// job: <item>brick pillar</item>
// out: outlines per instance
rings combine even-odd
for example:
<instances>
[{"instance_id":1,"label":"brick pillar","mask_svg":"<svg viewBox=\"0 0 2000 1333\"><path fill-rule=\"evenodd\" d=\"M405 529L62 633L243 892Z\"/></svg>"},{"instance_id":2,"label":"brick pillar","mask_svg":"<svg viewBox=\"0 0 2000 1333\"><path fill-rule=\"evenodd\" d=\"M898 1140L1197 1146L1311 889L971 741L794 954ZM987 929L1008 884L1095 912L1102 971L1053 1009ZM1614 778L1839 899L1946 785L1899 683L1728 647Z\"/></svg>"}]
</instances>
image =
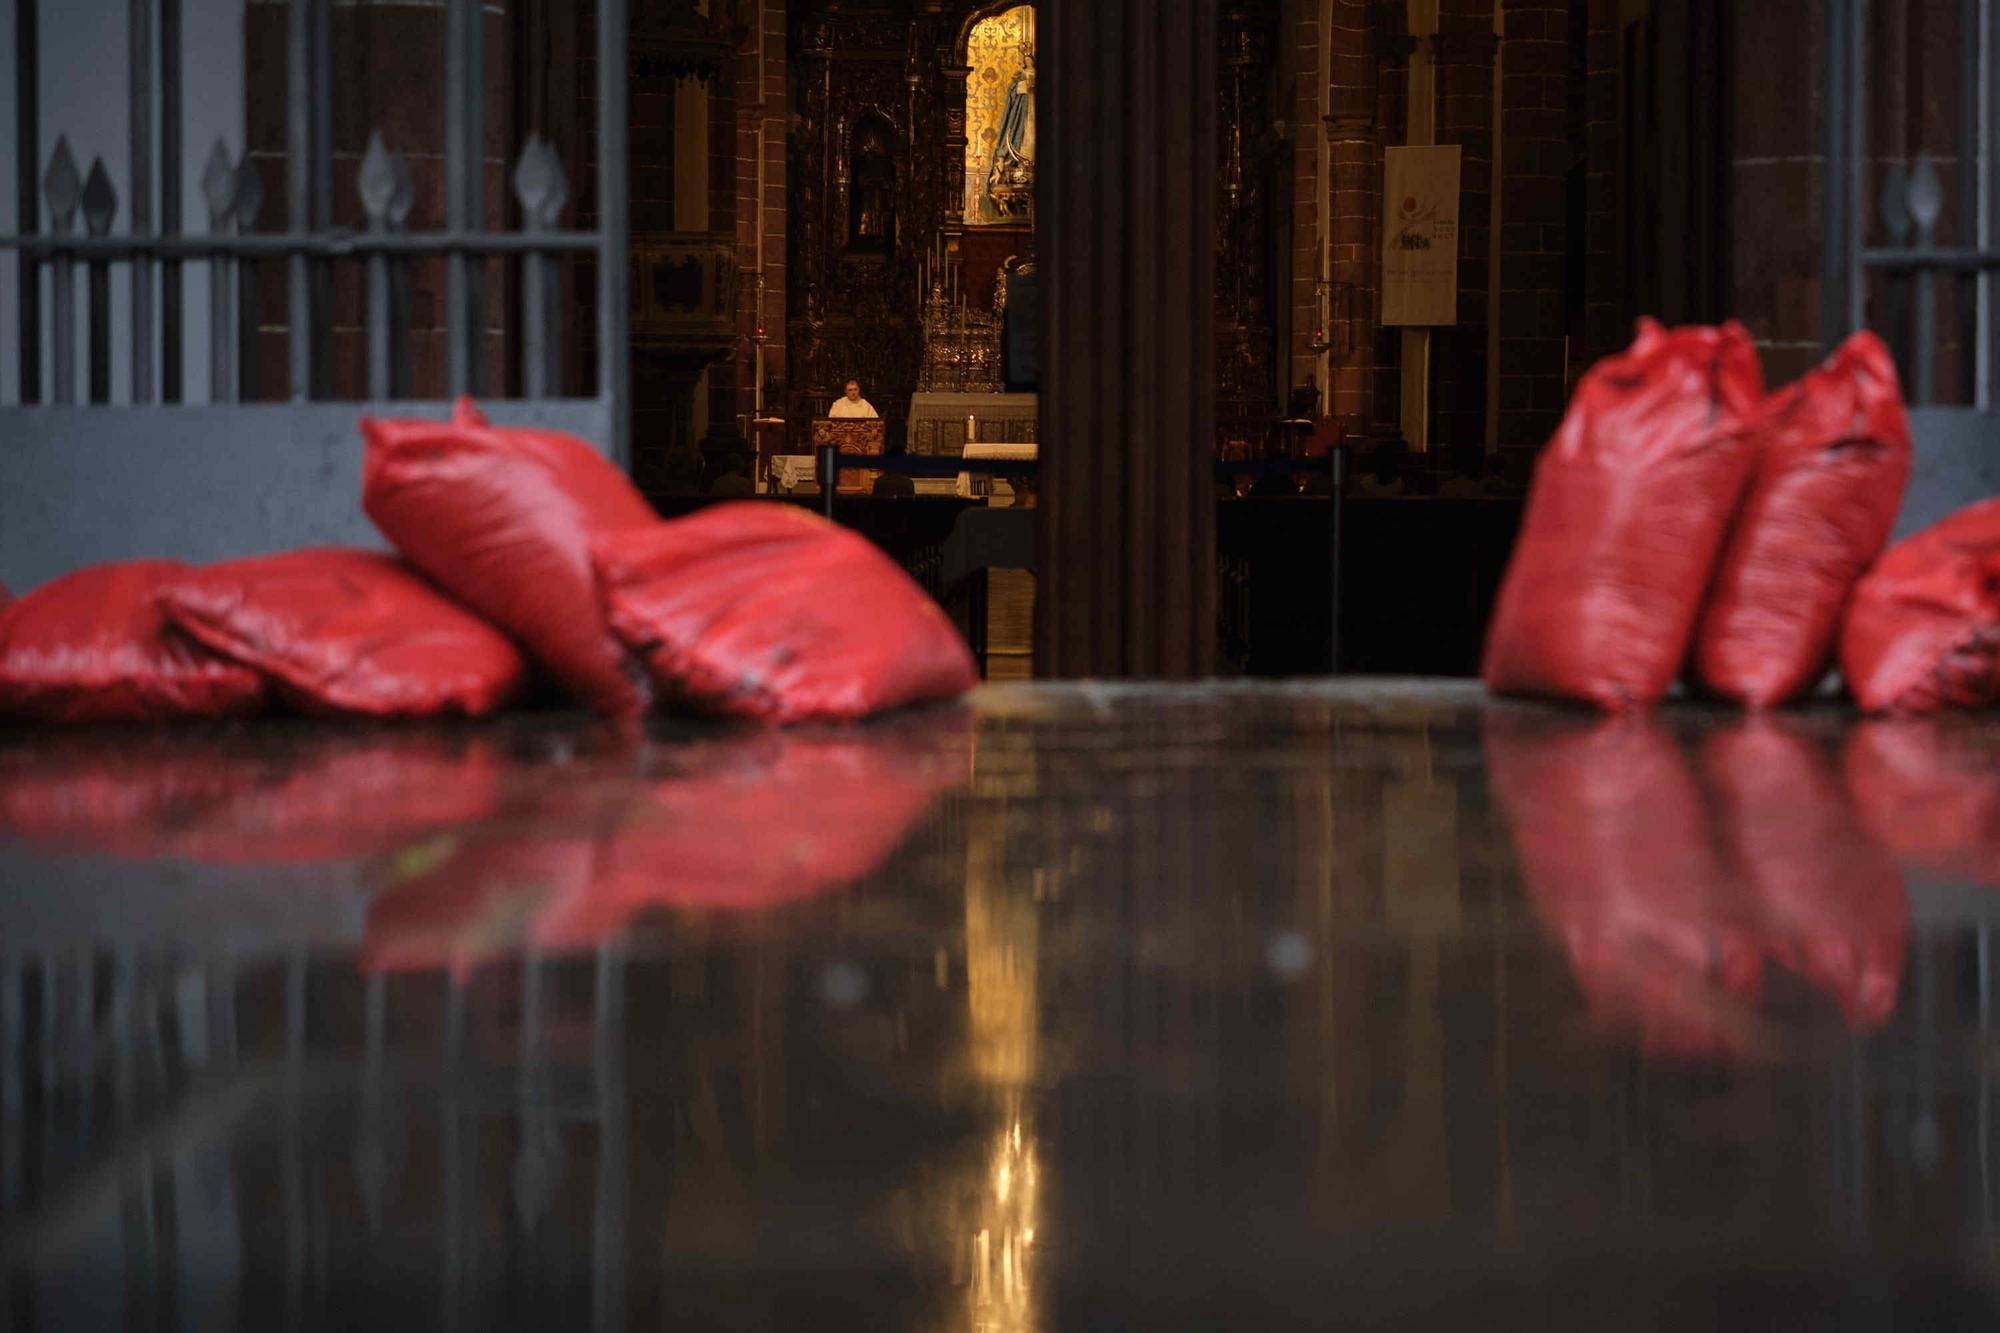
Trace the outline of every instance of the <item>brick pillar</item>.
<instances>
[{"instance_id":1,"label":"brick pillar","mask_svg":"<svg viewBox=\"0 0 2000 1333\"><path fill-rule=\"evenodd\" d=\"M1290 385L1304 385L1308 374L1316 374L1320 355L1312 346L1313 335L1319 328L1319 282L1322 259L1321 229L1326 212L1320 170L1320 122L1323 115L1318 84L1322 37L1317 0L1301 0L1286 30L1294 72L1290 116L1293 126L1292 282L1289 304L1289 336L1286 346ZM1322 411L1333 412L1330 399L1322 399ZM1321 384L1323 394L1331 387Z\"/></svg>"},{"instance_id":2,"label":"brick pillar","mask_svg":"<svg viewBox=\"0 0 2000 1333\"><path fill-rule=\"evenodd\" d=\"M762 0L756 7L755 28L737 57L735 82L734 165L730 178L734 191L734 222L740 278L737 324L740 339L733 416L755 416L757 397L757 335L761 316L765 337L763 374L766 381L785 379L787 84L785 0ZM766 411L782 411L782 401L767 403ZM760 261L763 274L761 297L757 277ZM761 254L758 246L760 225L763 243Z\"/></svg>"},{"instance_id":3,"label":"brick pillar","mask_svg":"<svg viewBox=\"0 0 2000 1333\"><path fill-rule=\"evenodd\" d=\"M1378 370L1386 361L1379 346L1382 186L1381 65L1384 44L1378 27L1379 7L1364 0L1334 0L1327 124L1331 159L1332 277L1340 300L1327 412L1342 418L1349 433L1365 433L1378 418Z\"/></svg>"},{"instance_id":4,"label":"brick pillar","mask_svg":"<svg viewBox=\"0 0 2000 1333\"><path fill-rule=\"evenodd\" d=\"M1439 31L1432 41L1438 72L1438 143L1458 145L1462 148L1458 324L1438 331L1432 350L1434 384L1433 449L1484 441L1485 435L1488 306L1493 177L1493 75L1498 43L1493 24L1495 0L1440 0Z\"/></svg>"},{"instance_id":5,"label":"brick pillar","mask_svg":"<svg viewBox=\"0 0 2000 1333\"><path fill-rule=\"evenodd\" d=\"M739 191L737 152L740 61L725 66L710 86L708 150L709 205L707 231L733 238ZM740 341L731 354L712 364L707 374L708 399L706 415L710 428L738 426L738 386L749 384L749 345ZM739 309L743 290L739 287Z\"/></svg>"},{"instance_id":6,"label":"brick pillar","mask_svg":"<svg viewBox=\"0 0 2000 1333\"><path fill-rule=\"evenodd\" d=\"M1593 361L1621 349L1628 339L1616 287L1619 277L1617 234L1619 74L1619 0L1589 0L1583 135L1586 158L1583 323L1581 348L1572 347L1572 376Z\"/></svg>"},{"instance_id":7,"label":"brick pillar","mask_svg":"<svg viewBox=\"0 0 2000 1333\"><path fill-rule=\"evenodd\" d=\"M1568 5L1565 0L1504 0L1504 41L1500 52L1502 96L1501 237L1498 443L1503 447L1537 448L1554 430L1564 405L1565 317L1566 174L1571 160L1568 119Z\"/></svg>"}]
</instances>

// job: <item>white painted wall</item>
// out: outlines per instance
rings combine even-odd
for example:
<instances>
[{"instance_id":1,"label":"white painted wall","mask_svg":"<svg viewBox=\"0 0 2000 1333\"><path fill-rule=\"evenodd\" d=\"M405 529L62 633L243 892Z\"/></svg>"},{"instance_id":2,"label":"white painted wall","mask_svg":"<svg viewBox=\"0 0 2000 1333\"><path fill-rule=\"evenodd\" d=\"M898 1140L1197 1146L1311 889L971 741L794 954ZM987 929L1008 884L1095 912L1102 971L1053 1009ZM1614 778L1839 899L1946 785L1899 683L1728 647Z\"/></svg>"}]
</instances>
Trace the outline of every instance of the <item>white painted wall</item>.
<instances>
[{"instance_id":1,"label":"white painted wall","mask_svg":"<svg viewBox=\"0 0 2000 1333\"><path fill-rule=\"evenodd\" d=\"M45 169L59 133L67 136L82 173L101 155L120 197L120 210L112 231L128 231L132 175L129 148L128 0L39 0L39 49L34 54L39 86L37 176ZM183 0L181 37L183 141L182 227L196 234L206 229L207 213L198 181L212 143L221 136L234 160L244 149L244 0ZM16 129L15 0L0 0L0 159L9 165L0 175L0 231L15 231L17 203L12 159ZM207 265L193 262L183 267L183 387L189 401L206 401L209 374ZM17 270L11 251L0 256L0 403L20 402ZM130 266L115 265L111 274L113 401L130 401ZM79 397L87 392L85 281L78 273L75 330ZM43 273L44 395L48 390L52 277ZM154 106L154 169L159 170L159 107ZM157 223L163 184L155 180L153 215Z\"/></svg>"}]
</instances>

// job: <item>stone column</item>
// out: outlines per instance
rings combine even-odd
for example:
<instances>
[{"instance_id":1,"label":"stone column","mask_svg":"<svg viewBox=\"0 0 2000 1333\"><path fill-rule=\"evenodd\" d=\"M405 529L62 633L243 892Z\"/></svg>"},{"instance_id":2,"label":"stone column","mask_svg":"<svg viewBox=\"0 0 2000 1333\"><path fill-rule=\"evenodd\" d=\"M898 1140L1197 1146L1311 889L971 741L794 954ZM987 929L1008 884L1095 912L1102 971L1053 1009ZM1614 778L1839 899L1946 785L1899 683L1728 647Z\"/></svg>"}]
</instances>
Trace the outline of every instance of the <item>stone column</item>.
<instances>
[{"instance_id":1,"label":"stone column","mask_svg":"<svg viewBox=\"0 0 2000 1333\"><path fill-rule=\"evenodd\" d=\"M1438 73L1438 142L1462 147L1458 324L1438 331L1432 353L1435 376L1431 445L1438 448L1485 441L1488 305L1493 177L1493 81L1498 39L1493 26L1495 0L1440 0L1438 34L1431 40Z\"/></svg>"},{"instance_id":2,"label":"stone column","mask_svg":"<svg viewBox=\"0 0 2000 1333\"><path fill-rule=\"evenodd\" d=\"M1216 639L1213 447L1214 253L1217 108L1216 0L1150 0L1116 5L1060 0L1042 13L1038 209L1047 292L1043 303L1040 435L1043 487L1039 532L1038 674L1058 677L1198 677L1211 670Z\"/></svg>"},{"instance_id":3,"label":"stone column","mask_svg":"<svg viewBox=\"0 0 2000 1333\"><path fill-rule=\"evenodd\" d=\"M733 415L746 418L757 414L760 382L785 378L787 91L785 0L762 0L756 8L756 28L737 57L735 134L735 229L741 282L738 299L738 331L743 349ZM760 368L757 349L760 322L765 338ZM782 401L764 404L766 411L782 411Z\"/></svg>"},{"instance_id":4,"label":"stone column","mask_svg":"<svg viewBox=\"0 0 2000 1333\"><path fill-rule=\"evenodd\" d=\"M1567 241L1566 175L1571 161L1568 120L1568 0L1503 0L1504 38L1501 50L1501 224L1500 304L1498 445L1537 448L1554 430L1565 402L1565 249Z\"/></svg>"},{"instance_id":5,"label":"stone column","mask_svg":"<svg viewBox=\"0 0 2000 1333\"><path fill-rule=\"evenodd\" d=\"M1326 123L1331 165L1331 276L1338 298L1327 411L1343 419L1349 435L1370 431L1377 419L1378 369L1389 361L1379 353L1383 134L1379 114L1383 46L1376 27L1377 6L1366 0L1333 0L1330 40L1332 54Z\"/></svg>"}]
</instances>

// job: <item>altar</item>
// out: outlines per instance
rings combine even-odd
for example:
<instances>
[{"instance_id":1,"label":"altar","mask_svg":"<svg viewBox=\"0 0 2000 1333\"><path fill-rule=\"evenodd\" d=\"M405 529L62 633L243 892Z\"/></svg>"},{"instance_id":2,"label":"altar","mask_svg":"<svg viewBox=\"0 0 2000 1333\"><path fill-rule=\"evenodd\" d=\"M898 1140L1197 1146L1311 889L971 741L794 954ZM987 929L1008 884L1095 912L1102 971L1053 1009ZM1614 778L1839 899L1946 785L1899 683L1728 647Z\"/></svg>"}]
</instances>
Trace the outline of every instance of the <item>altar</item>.
<instances>
[{"instance_id":1,"label":"altar","mask_svg":"<svg viewBox=\"0 0 2000 1333\"><path fill-rule=\"evenodd\" d=\"M912 396L906 435L909 454L948 457L963 456L964 446L972 440L983 443L1031 444L1037 441L1037 395L1033 393L982 393L921 391Z\"/></svg>"}]
</instances>

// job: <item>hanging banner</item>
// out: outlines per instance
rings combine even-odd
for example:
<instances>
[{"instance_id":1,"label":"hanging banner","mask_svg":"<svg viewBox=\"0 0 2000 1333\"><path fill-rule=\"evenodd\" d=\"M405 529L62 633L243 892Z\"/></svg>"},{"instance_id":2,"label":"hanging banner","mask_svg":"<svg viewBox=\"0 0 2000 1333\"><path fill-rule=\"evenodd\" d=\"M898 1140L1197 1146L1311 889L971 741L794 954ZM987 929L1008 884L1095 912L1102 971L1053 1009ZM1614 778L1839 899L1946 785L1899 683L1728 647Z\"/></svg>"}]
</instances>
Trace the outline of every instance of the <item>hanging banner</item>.
<instances>
[{"instance_id":1,"label":"hanging banner","mask_svg":"<svg viewBox=\"0 0 2000 1333\"><path fill-rule=\"evenodd\" d=\"M1381 323L1386 326L1443 326L1457 323L1457 265L1461 151L1458 145L1394 147L1384 149L1384 237Z\"/></svg>"}]
</instances>

